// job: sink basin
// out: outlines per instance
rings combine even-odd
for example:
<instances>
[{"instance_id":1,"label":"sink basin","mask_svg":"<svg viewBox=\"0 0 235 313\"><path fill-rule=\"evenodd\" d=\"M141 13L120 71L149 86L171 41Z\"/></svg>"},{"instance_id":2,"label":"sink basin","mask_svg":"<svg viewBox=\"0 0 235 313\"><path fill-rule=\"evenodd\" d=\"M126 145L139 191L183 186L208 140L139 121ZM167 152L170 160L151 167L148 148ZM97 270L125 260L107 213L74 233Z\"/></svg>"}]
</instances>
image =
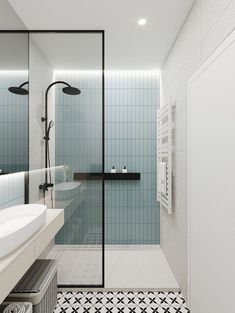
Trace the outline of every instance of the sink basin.
<instances>
[{"instance_id":1,"label":"sink basin","mask_svg":"<svg viewBox=\"0 0 235 313\"><path fill-rule=\"evenodd\" d=\"M47 208L45 205L35 204L27 204L25 205L19 205L0 210L0 258L5 256L13 251L26 241L45 224L46 220L46 212Z\"/></svg>"},{"instance_id":2,"label":"sink basin","mask_svg":"<svg viewBox=\"0 0 235 313\"><path fill-rule=\"evenodd\" d=\"M63 182L55 185L55 198L58 200L66 200L74 198L79 192L80 190L81 182Z\"/></svg>"}]
</instances>

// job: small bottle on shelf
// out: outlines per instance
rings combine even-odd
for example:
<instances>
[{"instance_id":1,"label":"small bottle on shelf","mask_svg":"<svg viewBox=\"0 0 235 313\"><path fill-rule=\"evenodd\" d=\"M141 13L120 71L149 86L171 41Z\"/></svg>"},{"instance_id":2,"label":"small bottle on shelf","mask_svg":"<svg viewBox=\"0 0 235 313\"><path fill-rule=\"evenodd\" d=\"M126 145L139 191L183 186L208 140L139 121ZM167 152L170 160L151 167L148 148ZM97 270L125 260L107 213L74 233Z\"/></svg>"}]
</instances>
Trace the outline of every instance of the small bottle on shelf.
<instances>
[{"instance_id":1,"label":"small bottle on shelf","mask_svg":"<svg viewBox=\"0 0 235 313\"><path fill-rule=\"evenodd\" d=\"M111 173L116 173L116 170L114 166L113 166L111 170Z\"/></svg>"},{"instance_id":2,"label":"small bottle on shelf","mask_svg":"<svg viewBox=\"0 0 235 313\"><path fill-rule=\"evenodd\" d=\"M122 170L122 173L127 173L127 169L125 165L124 166Z\"/></svg>"}]
</instances>

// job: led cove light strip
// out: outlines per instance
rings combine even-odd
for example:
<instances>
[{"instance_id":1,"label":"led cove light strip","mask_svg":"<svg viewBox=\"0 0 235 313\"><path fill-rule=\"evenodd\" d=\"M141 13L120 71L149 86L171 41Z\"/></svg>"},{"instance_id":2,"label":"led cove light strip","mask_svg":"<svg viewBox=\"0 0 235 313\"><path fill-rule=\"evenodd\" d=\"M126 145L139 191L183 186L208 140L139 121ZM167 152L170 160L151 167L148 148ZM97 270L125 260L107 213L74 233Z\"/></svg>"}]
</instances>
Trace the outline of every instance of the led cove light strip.
<instances>
[{"instance_id":1,"label":"led cove light strip","mask_svg":"<svg viewBox=\"0 0 235 313\"><path fill-rule=\"evenodd\" d=\"M0 70L0 74L6 74L10 75L8 74L14 75L12 74L17 75L15 74L22 75L28 75L29 71L27 70Z\"/></svg>"},{"instance_id":2,"label":"led cove light strip","mask_svg":"<svg viewBox=\"0 0 235 313\"><path fill-rule=\"evenodd\" d=\"M105 74L113 74L111 75L118 74L140 74L147 74L158 75L160 74L160 70L158 69L154 70L105 70ZM102 72L102 70L93 70L95 71L89 70L54 70L54 75L61 74L69 75L70 74L76 75L89 74L99 74L99 76Z\"/></svg>"}]
</instances>

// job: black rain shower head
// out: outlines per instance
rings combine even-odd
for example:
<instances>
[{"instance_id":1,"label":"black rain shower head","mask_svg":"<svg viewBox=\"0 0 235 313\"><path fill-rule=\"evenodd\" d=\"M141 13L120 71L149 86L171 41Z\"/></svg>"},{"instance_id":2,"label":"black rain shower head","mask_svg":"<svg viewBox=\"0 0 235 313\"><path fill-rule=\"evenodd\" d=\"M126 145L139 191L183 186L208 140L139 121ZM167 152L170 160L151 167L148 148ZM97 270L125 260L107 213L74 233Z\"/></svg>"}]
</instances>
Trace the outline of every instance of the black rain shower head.
<instances>
[{"instance_id":1,"label":"black rain shower head","mask_svg":"<svg viewBox=\"0 0 235 313\"><path fill-rule=\"evenodd\" d=\"M64 87L62 90L65 94L72 95L79 95L81 92L78 88L70 86L66 86L68 87Z\"/></svg>"},{"instance_id":2,"label":"black rain shower head","mask_svg":"<svg viewBox=\"0 0 235 313\"><path fill-rule=\"evenodd\" d=\"M8 90L12 93L18 95L26 95L28 94L28 90L24 89L25 88L15 87L9 87Z\"/></svg>"},{"instance_id":3,"label":"black rain shower head","mask_svg":"<svg viewBox=\"0 0 235 313\"><path fill-rule=\"evenodd\" d=\"M27 89L23 88L22 87L29 83L28 81L21 84L21 85L17 87L13 86L8 88L8 92L9 91L14 94L19 95L28 95L29 91Z\"/></svg>"}]
</instances>

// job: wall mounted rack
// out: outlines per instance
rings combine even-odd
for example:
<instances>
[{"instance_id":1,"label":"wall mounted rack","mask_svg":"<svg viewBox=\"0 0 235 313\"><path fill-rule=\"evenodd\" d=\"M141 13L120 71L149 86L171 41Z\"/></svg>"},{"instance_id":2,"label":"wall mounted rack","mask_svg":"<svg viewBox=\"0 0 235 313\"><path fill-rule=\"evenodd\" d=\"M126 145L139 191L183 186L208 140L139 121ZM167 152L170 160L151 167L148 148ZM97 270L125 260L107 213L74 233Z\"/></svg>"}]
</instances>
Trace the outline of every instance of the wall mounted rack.
<instances>
[{"instance_id":1,"label":"wall mounted rack","mask_svg":"<svg viewBox=\"0 0 235 313\"><path fill-rule=\"evenodd\" d=\"M132 172L128 173L74 173L74 180L140 180L140 173L135 173Z\"/></svg>"}]
</instances>

